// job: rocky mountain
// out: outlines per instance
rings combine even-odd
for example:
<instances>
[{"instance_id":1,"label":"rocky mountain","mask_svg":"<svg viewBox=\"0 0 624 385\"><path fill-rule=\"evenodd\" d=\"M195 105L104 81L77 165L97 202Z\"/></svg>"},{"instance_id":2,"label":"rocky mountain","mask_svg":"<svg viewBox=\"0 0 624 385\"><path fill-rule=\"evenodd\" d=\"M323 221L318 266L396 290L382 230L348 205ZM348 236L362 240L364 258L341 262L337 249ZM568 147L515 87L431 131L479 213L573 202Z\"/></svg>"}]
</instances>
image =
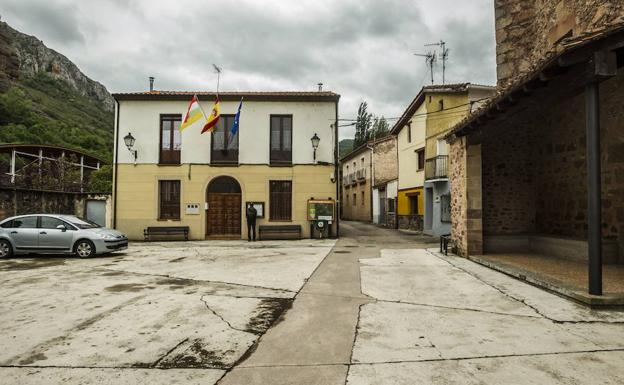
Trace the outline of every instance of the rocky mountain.
<instances>
[{"instance_id":1,"label":"rocky mountain","mask_svg":"<svg viewBox=\"0 0 624 385\"><path fill-rule=\"evenodd\" d=\"M78 149L108 160L112 160L113 124L114 100L103 85L89 78L73 63L67 57L47 47L38 39L15 30L3 22L0 22L0 143L51 144Z\"/></svg>"},{"instance_id":2,"label":"rocky mountain","mask_svg":"<svg viewBox=\"0 0 624 385\"><path fill-rule=\"evenodd\" d=\"M114 99L103 85L89 78L81 72L79 68L65 56L47 47L36 37L24 34L12 28L4 22L0 22L0 73L4 73L7 78L15 80L22 78L31 78L42 72L49 74L54 78L65 82L79 94L102 105L107 111L114 111Z\"/></svg>"}]
</instances>

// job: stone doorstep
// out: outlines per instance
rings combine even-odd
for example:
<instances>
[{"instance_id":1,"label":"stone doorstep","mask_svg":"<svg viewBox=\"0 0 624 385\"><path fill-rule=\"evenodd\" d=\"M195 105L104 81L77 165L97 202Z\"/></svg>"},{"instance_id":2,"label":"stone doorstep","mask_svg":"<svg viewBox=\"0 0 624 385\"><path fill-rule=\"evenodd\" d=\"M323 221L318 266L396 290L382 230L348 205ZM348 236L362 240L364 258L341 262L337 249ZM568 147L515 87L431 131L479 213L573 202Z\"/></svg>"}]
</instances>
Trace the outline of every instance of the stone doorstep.
<instances>
[{"instance_id":1,"label":"stone doorstep","mask_svg":"<svg viewBox=\"0 0 624 385\"><path fill-rule=\"evenodd\" d=\"M479 256L468 256L467 259L484 266L500 272L555 294L592 308L619 306L624 306L624 293L599 296L589 294L583 290L573 287L567 286L562 282L555 280L546 281L532 272L514 267L495 263L484 259Z\"/></svg>"}]
</instances>

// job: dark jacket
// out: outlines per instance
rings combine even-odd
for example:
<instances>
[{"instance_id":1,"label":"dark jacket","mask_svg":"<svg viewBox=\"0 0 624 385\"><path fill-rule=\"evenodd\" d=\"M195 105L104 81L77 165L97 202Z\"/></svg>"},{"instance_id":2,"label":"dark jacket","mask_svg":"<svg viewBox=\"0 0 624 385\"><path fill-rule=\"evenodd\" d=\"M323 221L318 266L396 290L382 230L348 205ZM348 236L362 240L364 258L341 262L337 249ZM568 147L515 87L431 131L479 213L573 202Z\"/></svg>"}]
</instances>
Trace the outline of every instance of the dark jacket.
<instances>
[{"instance_id":1,"label":"dark jacket","mask_svg":"<svg viewBox=\"0 0 624 385\"><path fill-rule=\"evenodd\" d=\"M250 207L248 207L246 211L246 217L248 222L255 222L256 220L257 214L257 210L252 206Z\"/></svg>"}]
</instances>

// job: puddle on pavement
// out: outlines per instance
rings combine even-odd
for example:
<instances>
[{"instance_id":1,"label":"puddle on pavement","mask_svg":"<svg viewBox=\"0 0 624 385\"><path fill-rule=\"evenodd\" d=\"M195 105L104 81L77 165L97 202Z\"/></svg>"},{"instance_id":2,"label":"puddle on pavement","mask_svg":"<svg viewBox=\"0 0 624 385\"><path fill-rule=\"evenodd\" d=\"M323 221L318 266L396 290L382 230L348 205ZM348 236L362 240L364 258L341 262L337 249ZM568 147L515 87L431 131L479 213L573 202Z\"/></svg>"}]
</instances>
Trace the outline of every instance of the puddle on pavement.
<instances>
[{"instance_id":1,"label":"puddle on pavement","mask_svg":"<svg viewBox=\"0 0 624 385\"><path fill-rule=\"evenodd\" d=\"M47 357L42 353L38 353L29 356L19 361L20 366L21 365L29 365L34 363L38 361L47 360Z\"/></svg>"},{"instance_id":2,"label":"puddle on pavement","mask_svg":"<svg viewBox=\"0 0 624 385\"><path fill-rule=\"evenodd\" d=\"M170 285L180 287L184 287L194 285L196 282L192 280L188 279L180 278L165 278L161 279L157 279L156 284L161 285Z\"/></svg>"},{"instance_id":3,"label":"puddle on pavement","mask_svg":"<svg viewBox=\"0 0 624 385\"><path fill-rule=\"evenodd\" d=\"M0 270L25 270L58 266L65 265L66 259L64 258L26 258L22 259L14 259L2 261L0 263Z\"/></svg>"},{"instance_id":4,"label":"puddle on pavement","mask_svg":"<svg viewBox=\"0 0 624 385\"><path fill-rule=\"evenodd\" d=\"M187 348L177 354L173 354L158 364L158 368L212 368L227 369L227 365L223 360L225 357L234 353L232 350L222 351L216 351L205 349L201 339L195 339Z\"/></svg>"},{"instance_id":5,"label":"puddle on pavement","mask_svg":"<svg viewBox=\"0 0 624 385\"><path fill-rule=\"evenodd\" d=\"M124 284L119 284L108 287L105 288L106 291L113 292L136 292L140 291L144 289L154 289L154 287L139 283L128 283Z\"/></svg>"},{"instance_id":6,"label":"puddle on pavement","mask_svg":"<svg viewBox=\"0 0 624 385\"><path fill-rule=\"evenodd\" d=\"M260 335L267 331L269 327L271 327L279 323L283 319L279 318L292 306L292 299L282 298L267 298L262 300L258 307L255 310L250 320L247 324L245 330L252 333Z\"/></svg>"}]
</instances>

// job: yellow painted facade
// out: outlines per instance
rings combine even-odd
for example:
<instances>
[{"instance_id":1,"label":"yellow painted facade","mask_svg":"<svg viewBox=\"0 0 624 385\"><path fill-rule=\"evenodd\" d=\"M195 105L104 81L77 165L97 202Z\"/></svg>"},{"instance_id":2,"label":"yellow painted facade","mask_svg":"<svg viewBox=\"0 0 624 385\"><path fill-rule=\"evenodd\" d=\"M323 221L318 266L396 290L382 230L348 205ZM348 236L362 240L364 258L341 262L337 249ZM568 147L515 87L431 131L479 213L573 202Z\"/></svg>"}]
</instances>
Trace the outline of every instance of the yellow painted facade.
<instances>
[{"instance_id":1,"label":"yellow painted facade","mask_svg":"<svg viewBox=\"0 0 624 385\"><path fill-rule=\"evenodd\" d=\"M425 157L427 159L440 155L437 148L439 142L454 125L463 119L469 113L470 107L468 90L464 92L458 93L428 93L425 100L426 108L428 114L426 120L426 134ZM439 152L443 154L448 154L448 144L444 142L445 149ZM443 111L439 111L442 107Z\"/></svg>"},{"instance_id":2,"label":"yellow painted facade","mask_svg":"<svg viewBox=\"0 0 624 385\"><path fill-rule=\"evenodd\" d=\"M398 191L397 201L397 215L412 215L413 210L410 201L410 197L416 195L418 196L418 201L417 215L424 215L424 194L422 186L417 188L407 189Z\"/></svg>"},{"instance_id":3,"label":"yellow painted facade","mask_svg":"<svg viewBox=\"0 0 624 385\"><path fill-rule=\"evenodd\" d=\"M189 238L196 240L205 239L206 227L206 214L205 207L207 186L212 179L221 176L230 176L237 180L240 185L242 194L241 221L241 239L247 238L244 204L248 201L265 202L265 218L258 218L257 225L270 224L269 217L269 180L292 180L292 220L287 224L301 224L304 237L310 237L310 230L306 212L308 199L336 199L336 186L330 177L334 172L334 165L295 165L291 167L271 167L267 165L243 165L236 167L218 167L207 165L184 164L173 166L165 166L154 164L119 164L117 175L117 228L127 234L130 239L143 239L143 229L149 226L189 226L190 230ZM158 180L181 180L180 221L163 221L158 219L159 209ZM199 214L185 214L185 206L190 203L200 204ZM334 236L336 226L334 222L332 229ZM285 224L282 221L274 224Z\"/></svg>"}]
</instances>

